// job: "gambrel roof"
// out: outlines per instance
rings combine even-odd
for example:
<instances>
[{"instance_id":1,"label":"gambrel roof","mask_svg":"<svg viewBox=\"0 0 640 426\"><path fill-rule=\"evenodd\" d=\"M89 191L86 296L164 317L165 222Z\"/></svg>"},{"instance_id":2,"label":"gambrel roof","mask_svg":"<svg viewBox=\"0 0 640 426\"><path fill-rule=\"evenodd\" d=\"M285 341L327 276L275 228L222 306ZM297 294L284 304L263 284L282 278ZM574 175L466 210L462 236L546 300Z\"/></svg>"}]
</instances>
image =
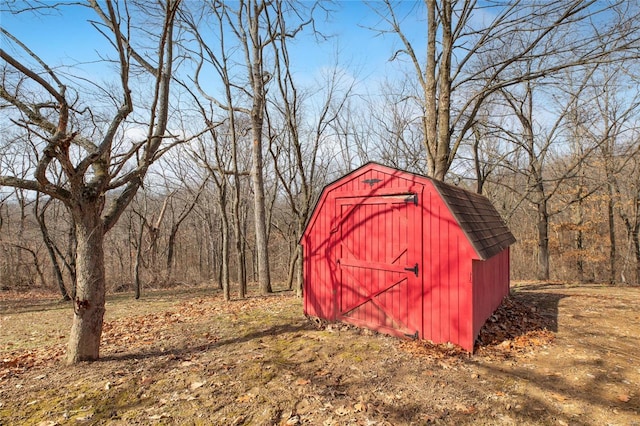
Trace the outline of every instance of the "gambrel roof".
<instances>
[{"instance_id":1,"label":"gambrel roof","mask_svg":"<svg viewBox=\"0 0 640 426\"><path fill-rule=\"evenodd\" d=\"M479 256L485 261L513 244L516 240L489 199L483 196L443 182L431 179L433 183Z\"/></svg>"}]
</instances>

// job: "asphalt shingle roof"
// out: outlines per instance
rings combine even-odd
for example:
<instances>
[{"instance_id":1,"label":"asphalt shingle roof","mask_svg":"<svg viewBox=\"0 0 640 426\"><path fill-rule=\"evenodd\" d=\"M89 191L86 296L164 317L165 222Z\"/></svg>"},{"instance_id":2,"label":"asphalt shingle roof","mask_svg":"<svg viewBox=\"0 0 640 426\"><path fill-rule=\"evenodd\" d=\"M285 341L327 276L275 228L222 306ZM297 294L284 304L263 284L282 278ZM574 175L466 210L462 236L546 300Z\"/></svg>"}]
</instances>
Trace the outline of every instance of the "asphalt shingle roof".
<instances>
[{"instance_id":1,"label":"asphalt shingle roof","mask_svg":"<svg viewBox=\"0 0 640 426\"><path fill-rule=\"evenodd\" d=\"M517 241L489 199L481 195L436 180L432 180L436 188L449 208L479 256L484 260L489 259Z\"/></svg>"}]
</instances>

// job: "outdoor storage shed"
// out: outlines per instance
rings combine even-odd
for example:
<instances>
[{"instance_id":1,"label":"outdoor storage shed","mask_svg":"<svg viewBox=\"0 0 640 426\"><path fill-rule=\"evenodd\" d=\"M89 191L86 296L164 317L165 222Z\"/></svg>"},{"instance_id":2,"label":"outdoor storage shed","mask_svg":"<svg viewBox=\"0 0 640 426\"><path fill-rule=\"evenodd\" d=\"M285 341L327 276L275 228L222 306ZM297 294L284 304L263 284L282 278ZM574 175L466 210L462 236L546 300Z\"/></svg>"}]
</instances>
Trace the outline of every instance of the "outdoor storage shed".
<instances>
[{"instance_id":1,"label":"outdoor storage shed","mask_svg":"<svg viewBox=\"0 0 640 426\"><path fill-rule=\"evenodd\" d=\"M332 321L341 321L390 334L426 339L438 343L451 342L473 352L474 343L481 327L509 292L509 247L515 239L490 201L485 197L433 179L370 162L324 188L301 239L304 256L304 314Z\"/></svg>"}]
</instances>

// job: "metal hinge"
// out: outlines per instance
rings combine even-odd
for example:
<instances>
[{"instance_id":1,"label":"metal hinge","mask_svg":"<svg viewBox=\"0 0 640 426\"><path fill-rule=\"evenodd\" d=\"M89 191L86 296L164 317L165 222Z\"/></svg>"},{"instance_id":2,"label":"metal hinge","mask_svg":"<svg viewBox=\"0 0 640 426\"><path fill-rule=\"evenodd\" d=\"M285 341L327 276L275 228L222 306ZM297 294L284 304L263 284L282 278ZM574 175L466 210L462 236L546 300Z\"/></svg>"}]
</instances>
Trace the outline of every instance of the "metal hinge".
<instances>
[{"instance_id":1,"label":"metal hinge","mask_svg":"<svg viewBox=\"0 0 640 426\"><path fill-rule=\"evenodd\" d=\"M405 271L409 271L414 273L417 278L418 274L418 270L419 271L418 267L418 263L417 263L413 266L415 267L408 267L404 268Z\"/></svg>"},{"instance_id":2,"label":"metal hinge","mask_svg":"<svg viewBox=\"0 0 640 426\"><path fill-rule=\"evenodd\" d=\"M419 334L417 330L416 331L414 334L404 334L405 336L410 338L414 340L417 340L419 336Z\"/></svg>"},{"instance_id":3,"label":"metal hinge","mask_svg":"<svg viewBox=\"0 0 640 426\"><path fill-rule=\"evenodd\" d=\"M417 194L410 194L403 200L408 203L411 202L413 202L417 207L418 203L418 198Z\"/></svg>"}]
</instances>

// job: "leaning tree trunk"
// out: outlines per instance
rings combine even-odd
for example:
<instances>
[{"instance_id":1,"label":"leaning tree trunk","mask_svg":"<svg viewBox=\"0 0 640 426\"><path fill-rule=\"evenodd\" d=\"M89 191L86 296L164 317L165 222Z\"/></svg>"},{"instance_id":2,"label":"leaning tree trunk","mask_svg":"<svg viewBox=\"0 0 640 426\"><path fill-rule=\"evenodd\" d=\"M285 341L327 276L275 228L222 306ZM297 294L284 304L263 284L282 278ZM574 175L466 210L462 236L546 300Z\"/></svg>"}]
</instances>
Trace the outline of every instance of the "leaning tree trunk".
<instances>
[{"instance_id":1,"label":"leaning tree trunk","mask_svg":"<svg viewBox=\"0 0 640 426\"><path fill-rule=\"evenodd\" d=\"M66 301L72 300L65 286L62 271L58 263L54 245L49 234L45 219L45 209L38 213L38 204L36 200L36 206L34 209L34 214L39 225L43 238L55 275L57 284L63 300Z\"/></svg>"},{"instance_id":2,"label":"leaning tree trunk","mask_svg":"<svg viewBox=\"0 0 640 426\"><path fill-rule=\"evenodd\" d=\"M76 268L77 278L76 297L74 301L74 315L69 340L66 360L69 365L82 361L91 361L99 359L99 349L105 310L105 276L103 243L104 237L104 231L101 213L104 200L100 198L93 201L84 202L72 210L76 226L77 249L76 254Z\"/></svg>"},{"instance_id":3,"label":"leaning tree trunk","mask_svg":"<svg viewBox=\"0 0 640 426\"><path fill-rule=\"evenodd\" d=\"M70 276L71 284L70 295L72 300L75 300L76 295L77 279L77 266L76 268L77 245L75 225L72 220L69 228L68 237L68 246L66 255L64 261L64 265Z\"/></svg>"}]
</instances>

